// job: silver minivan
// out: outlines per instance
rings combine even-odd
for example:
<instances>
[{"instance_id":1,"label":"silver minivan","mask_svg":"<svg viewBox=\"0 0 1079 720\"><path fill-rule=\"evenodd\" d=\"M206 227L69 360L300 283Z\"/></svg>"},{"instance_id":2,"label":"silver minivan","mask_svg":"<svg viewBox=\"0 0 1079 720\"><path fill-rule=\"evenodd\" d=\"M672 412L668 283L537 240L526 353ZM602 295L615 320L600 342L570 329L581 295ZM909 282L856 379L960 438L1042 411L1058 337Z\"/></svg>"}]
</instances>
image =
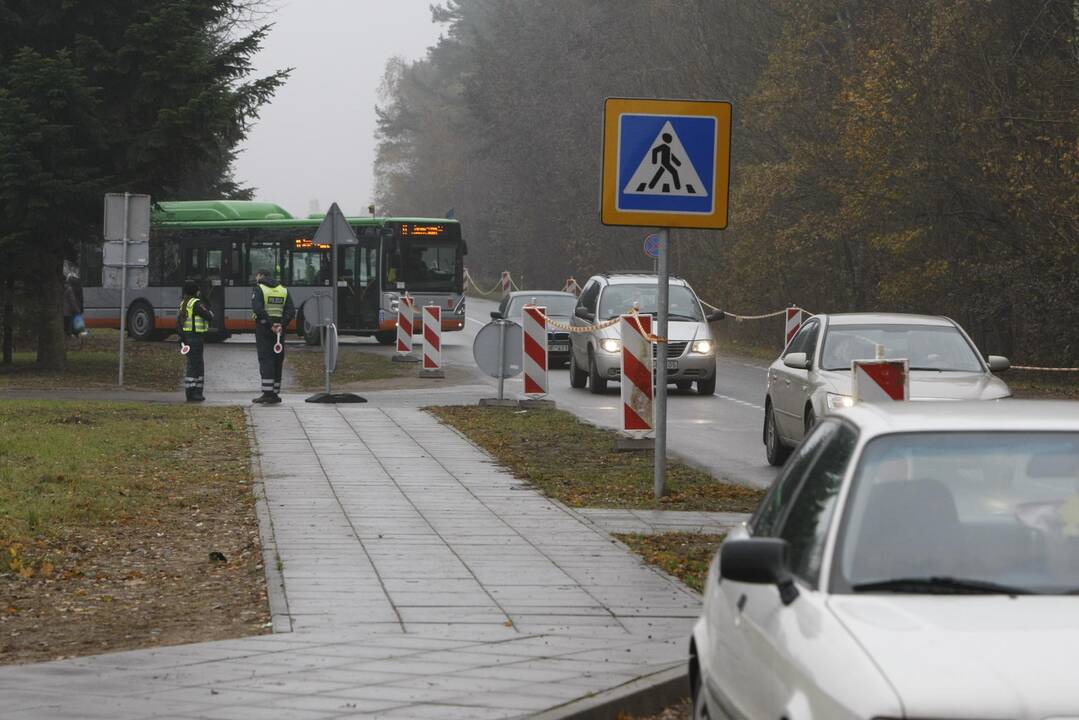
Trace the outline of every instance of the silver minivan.
<instances>
[{"instance_id":1,"label":"silver minivan","mask_svg":"<svg viewBox=\"0 0 1079 720\"><path fill-rule=\"evenodd\" d=\"M722 311L706 313L695 293L685 280L671 276L669 283L669 315L667 375L669 382L682 390L688 390L695 384L699 394L714 395L716 383L715 341L708 323L724 318ZM656 275L643 273L609 273L592 276L583 287L571 322L574 327L595 327L630 311L636 303L641 314L656 314L658 305L658 280ZM572 388L583 388L587 385L592 393L600 394L606 391L608 381L620 381L621 343L618 323L610 327L571 334L570 381Z\"/></svg>"}]
</instances>

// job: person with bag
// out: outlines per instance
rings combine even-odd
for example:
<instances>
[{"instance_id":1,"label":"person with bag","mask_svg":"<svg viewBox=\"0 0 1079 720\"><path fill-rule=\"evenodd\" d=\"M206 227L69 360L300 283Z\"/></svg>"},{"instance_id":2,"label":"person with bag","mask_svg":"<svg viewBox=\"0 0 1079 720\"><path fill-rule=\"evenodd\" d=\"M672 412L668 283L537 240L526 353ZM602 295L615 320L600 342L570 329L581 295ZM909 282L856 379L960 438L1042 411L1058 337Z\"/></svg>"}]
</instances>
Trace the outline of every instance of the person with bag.
<instances>
[{"instance_id":1,"label":"person with bag","mask_svg":"<svg viewBox=\"0 0 1079 720\"><path fill-rule=\"evenodd\" d=\"M281 337L295 315L295 308L287 289L276 280L269 270L263 269L256 272L256 284L252 293L251 302L255 325L256 346L260 371L262 395L252 401L257 404L276 404L281 402L280 393L284 356L284 344Z\"/></svg>"},{"instance_id":2,"label":"person with bag","mask_svg":"<svg viewBox=\"0 0 1079 720\"><path fill-rule=\"evenodd\" d=\"M63 296L63 315L65 335L78 338L85 330L85 323L82 316L81 285L74 275L65 277Z\"/></svg>"},{"instance_id":3,"label":"person with bag","mask_svg":"<svg viewBox=\"0 0 1079 720\"><path fill-rule=\"evenodd\" d=\"M177 328L182 348L189 348L186 352L187 364L184 382L186 399L190 402L200 402L206 400L203 394L204 376L204 338L214 318L213 312L200 297L200 288L195 280L186 280L183 287L183 295L177 318Z\"/></svg>"}]
</instances>

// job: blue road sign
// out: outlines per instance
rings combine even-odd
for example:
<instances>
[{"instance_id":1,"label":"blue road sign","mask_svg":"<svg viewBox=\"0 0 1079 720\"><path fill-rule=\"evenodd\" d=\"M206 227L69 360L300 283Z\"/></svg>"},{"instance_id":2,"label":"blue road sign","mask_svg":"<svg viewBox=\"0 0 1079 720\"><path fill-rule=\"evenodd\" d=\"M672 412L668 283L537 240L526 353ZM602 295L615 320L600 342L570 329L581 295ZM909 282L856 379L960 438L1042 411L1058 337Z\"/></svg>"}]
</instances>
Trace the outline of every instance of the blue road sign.
<instances>
[{"instance_id":1,"label":"blue road sign","mask_svg":"<svg viewBox=\"0 0 1079 720\"><path fill-rule=\"evenodd\" d=\"M661 241L661 237L657 234L654 233L647 236L646 237L643 244L644 251L646 255L652 258L658 258Z\"/></svg>"}]
</instances>

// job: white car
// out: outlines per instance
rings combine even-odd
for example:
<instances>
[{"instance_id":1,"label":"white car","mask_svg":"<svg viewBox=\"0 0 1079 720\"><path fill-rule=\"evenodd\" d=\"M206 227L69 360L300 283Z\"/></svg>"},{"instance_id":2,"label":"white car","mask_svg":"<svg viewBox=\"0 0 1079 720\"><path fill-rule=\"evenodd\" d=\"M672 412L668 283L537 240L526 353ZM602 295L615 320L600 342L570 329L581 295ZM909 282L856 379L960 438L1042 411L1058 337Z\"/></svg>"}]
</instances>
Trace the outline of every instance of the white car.
<instances>
[{"instance_id":1,"label":"white car","mask_svg":"<svg viewBox=\"0 0 1079 720\"><path fill-rule=\"evenodd\" d=\"M886 358L908 359L910 373L910 392L912 400L991 400L1010 397L1008 385L992 374L1009 369L1009 360L1001 356L990 356L984 361L972 340L954 321L945 317L902 314L851 314L815 315L806 321L781 355L768 369L763 436L768 463L781 466L793 448L820 417L851 404L851 366L853 360L874 359L879 345Z\"/></svg>"},{"instance_id":2,"label":"white car","mask_svg":"<svg viewBox=\"0 0 1079 720\"><path fill-rule=\"evenodd\" d=\"M804 440L752 518L729 535L709 568L702 614L692 635L690 667L698 718L817 720L991 720L1062 720L1079 718L1079 402L1013 401L1006 403L860 403L822 419Z\"/></svg>"}]
</instances>

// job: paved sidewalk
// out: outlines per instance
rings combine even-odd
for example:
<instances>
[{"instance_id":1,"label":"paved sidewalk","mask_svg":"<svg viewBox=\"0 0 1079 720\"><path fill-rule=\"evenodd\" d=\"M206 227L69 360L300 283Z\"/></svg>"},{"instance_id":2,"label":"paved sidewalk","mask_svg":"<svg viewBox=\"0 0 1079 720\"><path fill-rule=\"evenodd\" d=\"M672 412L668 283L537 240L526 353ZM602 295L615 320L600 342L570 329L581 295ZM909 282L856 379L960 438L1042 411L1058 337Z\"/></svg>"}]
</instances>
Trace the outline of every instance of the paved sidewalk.
<instances>
[{"instance_id":1,"label":"paved sidewalk","mask_svg":"<svg viewBox=\"0 0 1079 720\"><path fill-rule=\"evenodd\" d=\"M744 513L618 509L597 508L577 509L576 511L607 533L624 533L657 534L675 532L686 532L706 534L724 534L746 521L751 515Z\"/></svg>"},{"instance_id":2,"label":"paved sidewalk","mask_svg":"<svg viewBox=\"0 0 1079 720\"><path fill-rule=\"evenodd\" d=\"M5 718L326 718L330 717L465 718L524 717L685 663L689 630L699 611L699 598L687 588L649 567L587 520L519 483L481 451L422 411L413 409L288 404L253 410L268 510L284 590L272 599L276 627L293 631L259 637L0 669L0 694Z\"/></svg>"}]
</instances>

